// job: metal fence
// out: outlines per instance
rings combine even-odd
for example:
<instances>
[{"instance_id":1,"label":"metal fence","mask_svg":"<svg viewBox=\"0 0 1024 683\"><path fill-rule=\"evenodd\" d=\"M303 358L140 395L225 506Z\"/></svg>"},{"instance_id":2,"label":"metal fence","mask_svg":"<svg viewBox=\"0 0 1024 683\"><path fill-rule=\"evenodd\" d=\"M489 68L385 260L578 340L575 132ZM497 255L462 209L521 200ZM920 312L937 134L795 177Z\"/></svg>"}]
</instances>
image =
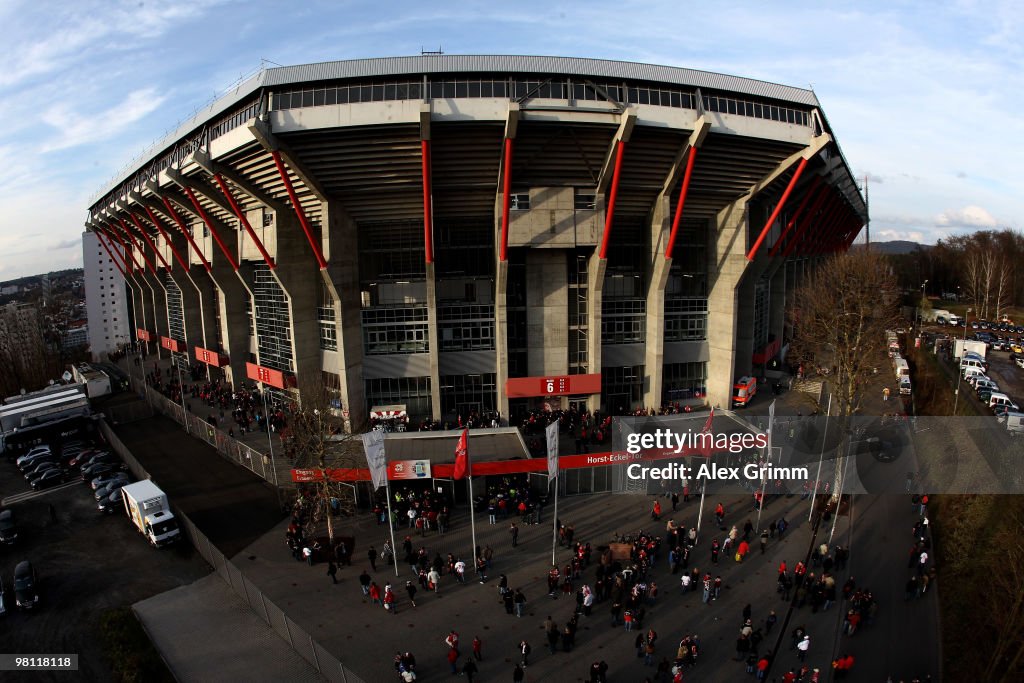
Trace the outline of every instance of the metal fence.
<instances>
[{"instance_id":1,"label":"metal fence","mask_svg":"<svg viewBox=\"0 0 1024 683\"><path fill-rule=\"evenodd\" d=\"M131 379L134 390L146 397L149 405L157 412L167 415L186 428L191 435L203 440L229 461L245 467L275 487L294 487L290 478L278 476L275 457L251 448L194 414L186 413L181 404L175 402L146 385L140 385L140 380L134 375Z\"/></svg>"},{"instance_id":2,"label":"metal fence","mask_svg":"<svg viewBox=\"0 0 1024 683\"><path fill-rule=\"evenodd\" d=\"M363 679L348 669L261 591L202 533L188 517L176 508L174 512L178 519L183 532L193 546L240 598L244 600L255 614L265 622L304 659L329 681L341 683L366 683ZM149 474L118 437L107 423L100 420L100 431L111 447L125 462L134 475L140 479L149 478Z\"/></svg>"}]
</instances>

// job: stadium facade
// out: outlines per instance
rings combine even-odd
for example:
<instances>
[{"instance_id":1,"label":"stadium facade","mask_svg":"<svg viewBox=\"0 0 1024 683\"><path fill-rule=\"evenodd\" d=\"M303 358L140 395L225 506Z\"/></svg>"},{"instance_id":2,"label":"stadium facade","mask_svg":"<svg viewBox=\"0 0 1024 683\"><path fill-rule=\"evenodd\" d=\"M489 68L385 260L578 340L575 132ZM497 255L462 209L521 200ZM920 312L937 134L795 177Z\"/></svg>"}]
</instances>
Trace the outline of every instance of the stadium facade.
<instances>
[{"instance_id":1,"label":"stadium facade","mask_svg":"<svg viewBox=\"0 0 1024 683\"><path fill-rule=\"evenodd\" d=\"M735 377L757 372L779 353L787 337L785 312L809 264L852 243L867 219L866 206L813 91L681 68L574 58L425 55L322 63L263 70L194 116L94 200L86 225L123 271L130 291L135 332L157 354L207 366L211 375L234 383L258 381L284 392L321 387L356 427L373 413L445 420L474 411L514 416L533 407L578 405L613 413L689 400L729 405Z\"/></svg>"}]
</instances>

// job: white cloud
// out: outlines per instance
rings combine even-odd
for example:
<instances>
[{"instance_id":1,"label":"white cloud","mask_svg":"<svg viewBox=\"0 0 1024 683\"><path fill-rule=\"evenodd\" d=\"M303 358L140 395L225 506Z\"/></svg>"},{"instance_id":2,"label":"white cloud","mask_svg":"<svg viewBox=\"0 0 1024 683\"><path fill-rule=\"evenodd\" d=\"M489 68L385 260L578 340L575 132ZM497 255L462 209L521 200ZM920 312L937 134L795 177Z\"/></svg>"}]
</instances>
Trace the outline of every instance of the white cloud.
<instances>
[{"instance_id":1,"label":"white cloud","mask_svg":"<svg viewBox=\"0 0 1024 683\"><path fill-rule=\"evenodd\" d=\"M985 209L978 206L970 205L960 209L947 209L935 217L935 225L940 227L965 228L978 228L982 229L995 228L998 224L997 220Z\"/></svg>"},{"instance_id":2,"label":"white cloud","mask_svg":"<svg viewBox=\"0 0 1024 683\"><path fill-rule=\"evenodd\" d=\"M68 104L64 103L51 107L41 117L44 122L59 131L57 137L43 144L41 151L45 153L77 146L86 143L93 143L116 136L129 126L155 110L165 101L166 96L157 94L155 87L133 91L120 103L104 111L86 114L71 110Z\"/></svg>"},{"instance_id":3,"label":"white cloud","mask_svg":"<svg viewBox=\"0 0 1024 683\"><path fill-rule=\"evenodd\" d=\"M926 243L924 233L920 231L881 230L876 232L876 241L893 241L897 240L910 241L920 243Z\"/></svg>"}]
</instances>

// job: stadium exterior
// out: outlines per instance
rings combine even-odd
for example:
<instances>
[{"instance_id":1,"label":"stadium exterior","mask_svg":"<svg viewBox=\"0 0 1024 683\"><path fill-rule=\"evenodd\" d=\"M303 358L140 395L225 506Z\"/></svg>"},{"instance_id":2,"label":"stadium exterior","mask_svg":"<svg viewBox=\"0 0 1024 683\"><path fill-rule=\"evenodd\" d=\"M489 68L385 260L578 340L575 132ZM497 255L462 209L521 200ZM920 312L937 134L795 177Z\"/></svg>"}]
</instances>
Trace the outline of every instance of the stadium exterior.
<instances>
[{"instance_id":1,"label":"stadium exterior","mask_svg":"<svg viewBox=\"0 0 1024 683\"><path fill-rule=\"evenodd\" d=\"M735 377L755 372L778 353L786 338L785 311L807 267L822 256L847 248L866 221L866 207L813 91L681 68L574 58L426 55L336 62L266 69L216 101L172 134L92 203L86 227L109 249L130 290L135 332L156 354L206 364L211 376L234 382L260 381L281 391L323 387L356 428L364 424L372 408L407 411L411 418L453 419L474 410L510 416L539 405L582 405L611 412L693 399L728 406Z\"/></svg>"}]
</instances>

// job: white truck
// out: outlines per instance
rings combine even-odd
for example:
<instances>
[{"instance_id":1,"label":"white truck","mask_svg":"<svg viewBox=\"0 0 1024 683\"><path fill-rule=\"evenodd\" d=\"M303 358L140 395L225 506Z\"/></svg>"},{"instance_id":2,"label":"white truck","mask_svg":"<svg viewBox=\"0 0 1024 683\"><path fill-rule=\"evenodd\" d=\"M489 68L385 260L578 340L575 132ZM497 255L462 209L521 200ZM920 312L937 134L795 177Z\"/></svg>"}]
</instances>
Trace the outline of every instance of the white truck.
<instances>
[{"instance_id":1,"label":"white truck","mask_svg":"<svg viewBox=\"0 0 1024 683\"><path fill-rule=\"evenodd\" d=\"M983 358L986 358L986 351L987 347L985 342L973 340L954 339L954 357L960 359L965 352L975 352Z\"/></svg>"},{"instance_id":2,"label":"white truck","mask_svg":"<svg viewBox=\"0 0 1024 683\"><path fill-rule=\"evenodd\" d=\"M140 532L155 546L160 546L175 542L181 537L177 521L169 507L167 496L150 480L143 480L126 486L121 489L124 504L129 518Z\"/></svg>"}]
</instances>

